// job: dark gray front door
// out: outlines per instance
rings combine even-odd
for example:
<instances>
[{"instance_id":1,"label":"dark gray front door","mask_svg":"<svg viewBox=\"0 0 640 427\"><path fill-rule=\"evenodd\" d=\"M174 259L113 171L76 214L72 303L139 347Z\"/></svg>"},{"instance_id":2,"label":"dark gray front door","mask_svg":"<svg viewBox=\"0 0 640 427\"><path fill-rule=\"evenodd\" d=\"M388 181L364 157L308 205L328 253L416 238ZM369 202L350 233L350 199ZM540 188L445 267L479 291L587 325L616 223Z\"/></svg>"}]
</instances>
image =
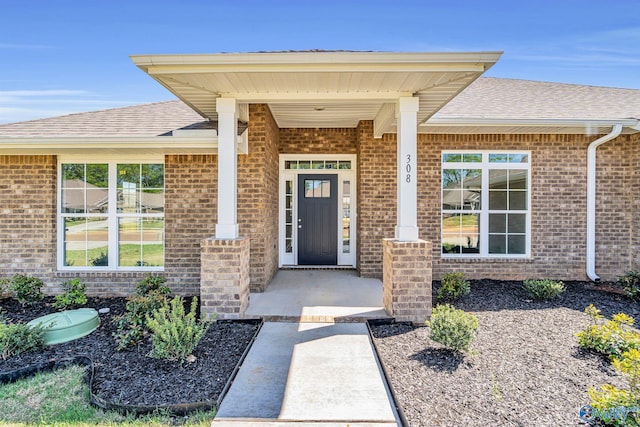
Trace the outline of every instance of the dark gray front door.
<instances>
[{"instance_id":1,"label":"dark gray front door","mask_svg":"<svg viewBox=\"0 0 640 427\"><path fill-rule=\"evenodd\" d=\"M338 191L337 184L337 175L318 174L298 175L298 265L337 265L337 260Z\"/></svg>"}]
</instances>

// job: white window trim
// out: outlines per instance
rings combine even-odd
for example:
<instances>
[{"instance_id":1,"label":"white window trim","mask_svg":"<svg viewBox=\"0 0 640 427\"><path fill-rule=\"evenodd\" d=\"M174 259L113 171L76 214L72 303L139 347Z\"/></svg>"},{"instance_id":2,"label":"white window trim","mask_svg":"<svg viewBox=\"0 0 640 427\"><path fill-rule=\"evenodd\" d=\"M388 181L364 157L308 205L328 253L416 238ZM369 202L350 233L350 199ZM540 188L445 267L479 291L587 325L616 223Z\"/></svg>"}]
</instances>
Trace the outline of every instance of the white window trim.
<instances>
[{"instance_id":1,"label":"white window trim","mask_svg":"<svg viewBox=\"0 0 640 427\"><path fill-rule=\"evenodd\" d=\"M531 242L532 182L531 178L532 162L531 151L523 150L442 150L440 154L441 172L445 169L453 168L464 169L482 169L482 194L481 203L482 209L463 211L467 213L480 213L480 219L480 252L455 254L442 252L443 232L442 228L443 202L442 177L440 181L440 203L439 207L440 217L440 255L442 259L531 259ZM489 220L489 179L489 169L527 169L527 200L526 221L525 254L488 254ZM489 163L489 154L526 154L528 158L528 163ZM482 162L455 162L447 163L442 160L444 153L449 154L482 154Z\"/></svg>"},{"instance_id":2,"label":"white window trim","mask_svg":"<svg viewBox=\"0 0 640 427\"><path fill-rule=\"evenodd\" d=\"M160 272L164 271L164 267L118 267L118 220L119 216L115 210L117 202L117 191L111 190L117 188L117 164L165 164L164 156L124 157L117 155L94 156L69 155L65 156L58 156L57 173L57 197L56 206L57 236L57 270L63 271L109 272L120 271ZM62 164L69 163L100 164L109 164L108 180L109 184L108 200L110 211L107 215L108 221L108 252L109 266L98 267L78 266L64 266L64 217L61 212L62 194ZM165 218L164 214L150 214L149 217ZM90 216L106 216L101 214L86 214ZM166 250L166 233L165 235L164 249Z\"/></svg>"},{"instance_id":3,"label":"white window trim","mask_svg":"<svg viewBox=\"0 0 640 427\"><path fill-rule=\"evenodd\" d=\"M338 175L338 224L337 235L338 253L337 266L350 266L356 269L356 258L357 198L357 155L323 154L281 154L279 164L279 267L290 265L298 265L297 252L297 243L298 235L297 230L298 174L329 174ZM343 243L342 229L343 189L343 180L350 180L351 184L350 225L350 254L342 253ZM285 163L289 160L306 160L351 161L351 169L285 169ZM285 189L287 179L293 181L293 242L292 253L286 253L285 230Z\"/></svg>"}]
</instances>

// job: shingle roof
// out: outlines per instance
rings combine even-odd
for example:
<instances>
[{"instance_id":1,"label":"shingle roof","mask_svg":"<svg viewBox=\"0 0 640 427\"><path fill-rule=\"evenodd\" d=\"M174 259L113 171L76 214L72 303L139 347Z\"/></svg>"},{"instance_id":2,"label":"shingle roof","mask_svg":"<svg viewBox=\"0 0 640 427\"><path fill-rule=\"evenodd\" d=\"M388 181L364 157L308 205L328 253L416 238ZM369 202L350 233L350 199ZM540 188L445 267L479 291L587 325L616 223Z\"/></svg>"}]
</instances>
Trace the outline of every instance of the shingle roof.
<instances>
[{"instance_id":1,"label":"shingle roof","mask_svg":"<svg viewBox=\"0 0 640 427\"><path fill-rule=\"evenodd\" d=\"M441 118L535 119L613 119L640 118L640 90L590 86L498 78L483 77L475 81L433 117ZM17 123L0 125L0 137L54 137L154 136L164 135L175 129L188 128L200 129L213 127L214 123L208 122L181 101L177 100L54 117Z\"/></svg>"},{"instance_id":2,"label":"shingle roof","mask_svg":"<svg viewBox=\"0 0 640 427\"><path fill-rule=\"evenodd\" d=\"M504 119L615 119L640 118L640 90L533 81L512 79L483 77L475 81L434 116L440 118L481 118Z\"/></svg>"},{"instance_id":3,"label":"shingle roof","mask_svg":"<svg viewBox=\"0 0 640 427\"><path fill-rule=\"evenodd\" d=\"M208 128L208 122L204 122L202 117L181 101L176 100L89 112L15 123L0 125L0 136L23 137L71 136L76 137L125 136L160 136L175 129L186 128Z\"/></svg>"}]
</instances>

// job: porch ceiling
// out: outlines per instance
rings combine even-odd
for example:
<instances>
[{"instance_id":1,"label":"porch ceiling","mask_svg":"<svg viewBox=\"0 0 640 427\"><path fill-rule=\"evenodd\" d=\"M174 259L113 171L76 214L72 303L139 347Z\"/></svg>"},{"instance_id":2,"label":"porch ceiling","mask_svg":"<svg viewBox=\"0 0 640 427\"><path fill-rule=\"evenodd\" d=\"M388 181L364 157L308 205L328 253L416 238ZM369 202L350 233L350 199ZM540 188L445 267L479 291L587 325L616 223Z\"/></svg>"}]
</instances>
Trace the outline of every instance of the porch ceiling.
<instances>
[{"instance_id":1,"label":"porch ceiling","mask_svg":"<svg viewBox=\"0 0 640 427\"><path fill-rule=\"evenodd\" d=\"M425 121L496 62L501 52L455 53L393 53L371 52L334 52L313 51L233 54L177 55L135 55L130 58L135 64L204 117L216 120L216 97L235 97L241 104L264 103L269 105L279 127L355 127L360 120L378 120L381 124L377 134L395 131L395 118L388 104L394 105L398 98L404 96L418 96L420 105L418 123Z\"/></svg>"}]
</instances>

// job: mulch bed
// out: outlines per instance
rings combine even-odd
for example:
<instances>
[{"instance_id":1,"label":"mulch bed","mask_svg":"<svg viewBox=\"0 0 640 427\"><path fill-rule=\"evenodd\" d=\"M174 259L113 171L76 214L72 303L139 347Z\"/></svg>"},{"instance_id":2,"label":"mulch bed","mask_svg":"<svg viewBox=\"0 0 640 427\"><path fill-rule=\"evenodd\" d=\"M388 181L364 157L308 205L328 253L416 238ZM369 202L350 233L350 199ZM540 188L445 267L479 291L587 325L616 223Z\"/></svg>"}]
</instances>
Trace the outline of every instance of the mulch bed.
<instances>
[{"instance_id":1,"label":"mulch bed","mask_svg":"<svg viewBox=\"0 0 640 427\"><path fill-rule=\"evenodd\" d=\"M479 328L470 355L460 357L429 339L429 329L406 324L372 325L374 340L397 397L410 426L580 426L579 408L589 403L587 389L607 383L623 388L628 387L624 379L614 371L609 362L602 357L579 348L574 334L587 326L591 320L582 310L592 302L608 318L619 312L624 312L640 321L640 305L615 293L603 292L581 282L568 282L566 293L549 302L533 302L527 295L520 282L482 280L471 282L471 293L453 305L479 317ZM440 283L434 282L434 297Z\"/></svg>"},{"instance_id":2,"label":"mulch bed","mask_svg":"<svg viewBox=\"0 0 640 427\"><path fill-rule=\"evenodd\" d=\"M109 313L100 315L101 324L97 330L85 337L74 341L45 347L42 351L25 353L0 362L0 373L52 361L59 361L76 356L87 356L94 361L95 372L92 392L101 399L123 405L157 406L176 405L191 403L208 403L215 404L232 372L252 339L259 325L255 323L225 322L213 323L194 352L197 361L190 363L169 362L145 356L152 350L150 344L146 343L130 350L117 351L117 344L112 334L116 331L111 318L124 312L126 300L122 298L90 298L86 307L98 309L105 307L111 308ZM0 311L9 322L26 322L57 310L51 306L52 298L48 298L43 302L24 309L15 301L10 299L0 300Z\"/></svg>"}]
</instances>

